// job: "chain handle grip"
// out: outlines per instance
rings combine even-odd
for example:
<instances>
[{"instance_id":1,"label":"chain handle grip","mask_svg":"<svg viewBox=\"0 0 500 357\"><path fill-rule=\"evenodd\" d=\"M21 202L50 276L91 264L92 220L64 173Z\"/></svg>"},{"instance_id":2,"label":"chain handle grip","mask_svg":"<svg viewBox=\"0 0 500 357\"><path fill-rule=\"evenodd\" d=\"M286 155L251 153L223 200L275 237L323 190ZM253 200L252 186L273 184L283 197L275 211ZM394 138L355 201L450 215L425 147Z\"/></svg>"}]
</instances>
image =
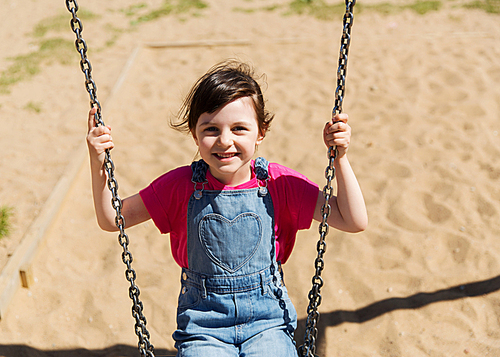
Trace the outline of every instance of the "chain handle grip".
<instances>
[{"instance_id":1,"label":"chain handle grip","mask_svg":"<svg viewBox=\"0 0 500 357\"><path fill-rule=\"evenodd\" d=\"M114 175L115 167L108 148L105 154L104 168L108 176L107 184L112 196L111 205L116 212L115 223L119 231L118 240L123 249L122 260L126 267L125 277L130 283L129 292L129 296L133 303L132 310L132 315L135 320L135 332L138 338L138 348L141 356L154 357L154 347L149 341L150 335L146 327L146 319L143 313L143 304L139 297L140 291L138 287L135 283L136 279L136 273L131 265L133 259L132 255L128 249L129 239L125 231L125 220L121 212L122 206L122 202L118 194L118 183ZM81 57L80 63L80 67L85 77L85 86L90 98L90 108L97 107L94 117L96 126L101 126L105 125L102 118L101 109L101 105L97 98L97 87L92 77L92 67L87 57L87 45L81 34L83 30L83 24L76 14L79 8L76 0L66 0L66 6L72 17L70 24L72 30L76 36L75 46Z\"/></svg>"},{"instance_id":2,"label":"chain handle grip","mask_svg":"<svg viewBox=\"0 0 500 357\"><path fill-rule=\"evenodd\" d=\"M327 222L331 209L329 201L333 193L332 183L335 177L335 171L334 162L337 156L337 150L335 146L328 149L328 158L329 162L325 171L325 175L327 182L323 189L323 193L325 200L321 210L322 216L322 220L319 226L319 233L320 237L317 244L317 257L315 261L315 274L312 279L312 287L308 295L309 303L307 310L308 316L306 322L306 326L304 340L304 344L299 347L298 351L300 357L319 357L315 354L318 331L317 325L320 315L318 308L322 300L321 292L324 282L321 274L324 268L324 255L326 251L326 243L325 239L329 230L329 226ZM335 93L335 103L332 112L332 116L342 113L342 107L345 90L345 83L347 72L347 66L348 54L351 37L351 29L354 17L353 10L356 0L345 0L346 8L345 14L343 20L343 28L337 74L337 87Z\"/></svg>"}]
</instances>

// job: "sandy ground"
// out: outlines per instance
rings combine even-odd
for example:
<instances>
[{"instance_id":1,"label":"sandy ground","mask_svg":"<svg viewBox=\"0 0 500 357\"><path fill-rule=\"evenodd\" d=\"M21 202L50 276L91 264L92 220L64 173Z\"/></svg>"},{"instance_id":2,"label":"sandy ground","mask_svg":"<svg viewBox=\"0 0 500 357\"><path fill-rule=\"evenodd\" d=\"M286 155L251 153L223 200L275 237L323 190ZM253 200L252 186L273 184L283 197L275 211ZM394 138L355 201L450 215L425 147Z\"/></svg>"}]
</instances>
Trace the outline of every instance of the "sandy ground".
<instances>
[{"instance_id":1,"label":"sandy ground","mask_svg":"<svg viewBox=\"0 0 500 357\"><path fill-rule=\"evenodd\" d=\"M360 7L354 22L344 109L350 116L353 135L349 156L364 193L371 223L366 231L355 235L332 231L328 238L318 349L320 356L392 357L401 356L500 356L500 135L500 16L479 10L463 9L457 1L444 3L441 10L421 15L408 9L387 15ZM175 114L192 83L216 62L234 56L254 64L258 73L266 73L265 95L276 119L258 154L302 172L322 186L326 156L320 133L333 105L342 16L326 22L307 15L285 15L284 7L269 11L238 11L234 8L256 9L271 4L262 0L206 0L208 7L189 14L171 15L135 25L129 21L160 6L162 1L80 0L79 7L96 15L84 21L84 33L106 123L112 126L116 147L113 152L122 197L135 193L164 171L189 163L197 151L191 139L168 128L168 118ZM40 72L8 87L8 92L0 94L1 123L0 158L0 204L14 207L11 235L0 240L0 268L4 266L36 219L60 177L75 164L79 169L32 265L36 283L28 289L20 288L0 321L0 356L138 356L121 253L115 234L101 232L96 225L91 201L88 163L78 155L84 151L88 100L78 62L78 54L73 50L68 63L61 63L62 55L50 55L41 63ZM132 254L156 355L172 355L179 270L171 257L168 236L161 236L151 222L129 229ZM0 2L0 71L8 71L19 56L38 53L42 42L49 39L75 40L68 27L51 26L42 37L34 37L36 24L53 24L70 18L63 1L33 0L23 3L7 0ZM300 317L297 339L301 344L318 234L315 226L298 236L296 248L285 268L287 285ZM271 3L284 5L290 1L277 0ZM124 9L136 13L128 17Z\"/></svg>"}]
</instances>

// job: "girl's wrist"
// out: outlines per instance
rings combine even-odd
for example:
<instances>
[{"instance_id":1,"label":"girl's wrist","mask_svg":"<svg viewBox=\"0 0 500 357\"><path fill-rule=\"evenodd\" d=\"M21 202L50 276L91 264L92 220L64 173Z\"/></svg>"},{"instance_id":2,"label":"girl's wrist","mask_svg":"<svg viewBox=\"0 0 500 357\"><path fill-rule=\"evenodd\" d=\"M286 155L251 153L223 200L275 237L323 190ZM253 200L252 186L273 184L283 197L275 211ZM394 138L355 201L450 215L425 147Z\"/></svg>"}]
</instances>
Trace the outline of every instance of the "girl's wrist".
<instances>
[{"instance_id":1,"label":"girl's wrist","mask_svg":"<svg viewBox=\"0 0 500 357\"><path fill-rule=\"evenodd\" d=\"M336 166L340 165L344 162L348 162L347 156L347 152L343 152L342 154L338 154L336 158L335 157L334 165Z\"/></svg>"},{"instance_id":2,"label":"girl's wrist","mask_svg":"<svg viewBox=\"0 0 500 357\"><path fill-rule=\"evenodd\" d=\"M90 162L92 171L99 172L101 176L102 175L105 173L104 163L105 162L99 159L101 158L91 156L90 158Z\"/></svg>"}]
</instances>

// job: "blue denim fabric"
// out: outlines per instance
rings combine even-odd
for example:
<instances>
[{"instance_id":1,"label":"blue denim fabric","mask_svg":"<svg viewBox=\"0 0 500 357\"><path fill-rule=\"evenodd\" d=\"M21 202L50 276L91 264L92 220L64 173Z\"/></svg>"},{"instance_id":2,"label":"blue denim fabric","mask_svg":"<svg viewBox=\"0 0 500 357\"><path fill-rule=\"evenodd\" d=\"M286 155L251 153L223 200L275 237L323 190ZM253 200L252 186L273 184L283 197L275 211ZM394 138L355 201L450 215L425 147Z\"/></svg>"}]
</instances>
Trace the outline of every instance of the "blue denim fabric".
<instances>
[{"instance_id":1,"label":"blue denim fabric","mask_svg":"<svg viewBox=\"0 0 500 357\"><path fill-rule=\"evenodd\" d=\"M271 197L258 188L244 190L215 191L203 190L191 197L188 206L188 257L189 269L182 269L181 288L178 304L177 329L174 333L178 357L213 356L254 357L279 356L286 357L297 356L293 335L297 320L297 315L281 278L275 252L274 229L274 212ZM264 180L267 175L267 161L258 158L259 180ZM207 169L194 167L193 172L197 174L192 180L204 180L204 175L199 172Z\"/></svg>"}]
</instances>

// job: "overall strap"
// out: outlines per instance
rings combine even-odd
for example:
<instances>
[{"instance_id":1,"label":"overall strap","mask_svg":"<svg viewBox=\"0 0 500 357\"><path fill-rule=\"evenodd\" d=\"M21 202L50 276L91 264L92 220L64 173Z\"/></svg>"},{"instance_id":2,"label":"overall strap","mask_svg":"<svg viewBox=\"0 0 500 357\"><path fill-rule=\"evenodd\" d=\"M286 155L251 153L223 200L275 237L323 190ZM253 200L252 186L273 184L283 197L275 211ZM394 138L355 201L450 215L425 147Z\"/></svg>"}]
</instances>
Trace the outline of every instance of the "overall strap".
<instances>
[{"instance_id":1,"label":"overall strap","mask_svg":"<svg viewBox=\"0 0 500 357\"><path fill-rule=\"evenodd\" d=\"M208 165L204 160L200 159L199 161L195 161L191 164L192 174L192 182L197 183L202 183L206 181L206 173L208 169Z\"/></svg>"},{"instance_id":2,"label":"overall strap","mask_svg":"<svg viewBox=\"0 0 500 357\"><path fill-rule=\"evenodd\" d=\"M206 181L206 173L208 169L208 164L204 160L200 159L201 160L195 161L191 164L192 174L192 182L198 183L202 183ZM258 180L265 181L269 177L268 168L269 163L264 157L258 157L255 161L255 166L254 171L256 176Z\"/></svg>"},{"instance_id":3,"label":"overall strap","mask_svg":"<svg viewBox=\"0 0 500 357\"><path fill-rule=\"evenodd\" d=\"M268 169L269 162L264 158L262 157L258 157L255 161L255 169L254 167L255 174L258 180L264 181L268 179L269 176Z\"/></svg>"}]
</instances>

